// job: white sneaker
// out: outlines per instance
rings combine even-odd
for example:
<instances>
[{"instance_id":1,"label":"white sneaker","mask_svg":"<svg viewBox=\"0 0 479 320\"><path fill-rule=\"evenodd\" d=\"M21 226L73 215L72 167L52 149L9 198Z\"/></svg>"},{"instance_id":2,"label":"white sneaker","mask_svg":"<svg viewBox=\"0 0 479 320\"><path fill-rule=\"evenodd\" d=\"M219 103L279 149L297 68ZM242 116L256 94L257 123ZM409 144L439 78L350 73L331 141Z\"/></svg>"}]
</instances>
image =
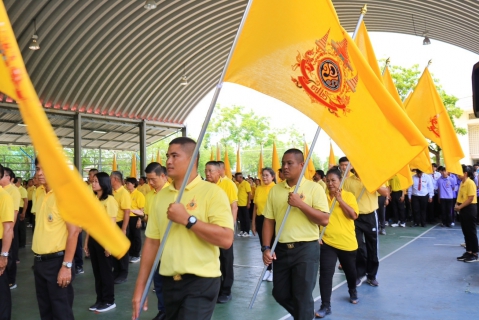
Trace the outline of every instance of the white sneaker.
<instances>
[{"instance_id":1,"label":"white sneaker","mask_svg":"<svg viewBox=\"0 0 479 320\"><path fill-rule=\"evenodd\" d=\"M452 221L451 226L455 226L454 221L453 223Z\"/></svg>"},{"instance_id":2,"label":"white sneaker","mask_svg":"<svg viewBox=\"0 0 479 320\"><path fill-rule=\"evenodd\" d=\"M250 234L246 232L244 232L243 235L243 237L250 237Z\"/></svg>"},{"instance_id":3,"label":"white sneaker","mask_svg":"<svg viewBox=\"0 0 479 320\"><path fill-rule=\"evenodd\" d=\"M241 230L239 234L238 232L238 235L236 236L241 237L243 236L243 232Z\"/></svg>"},{"instance_id":4,"label":"white sneaker","mask_svg":"<svg viewBox=\"0 0 479 320\"><path fill-rule=\"evenodd\" d=\"M400 226L396 223L394 223L390 225L392 226L390 227L396 227Z\"/></svg>"},{"instance_id":5,"label":"white sneaker","mask_svg":"<svg viewBox=\"0 0 479 320\"><path fill-rule=\"evenodd\" d=\"M385 223L385 226L389 226L389 224L387 220Z\"/></svg>"},{"instance_id":6,"label":"white sneaker","mask_svg":"<svg viewBox=\"0 0 479 320\"><path fill-rule=\"evenodd\" d=\"M266 271L263 277L262 281L265 281L270 277L271 271L267 270Z\"/></svg>"},{"instance_id":7,"label":"white sneaker","mask_svg":"<svg viewBox=\"0 0 479 320\"><path fill-rule=\"evenodd\" d=\"M403 221L403 223L400 223L400 227L406 227L406 225Z\"/></svg>"},{"instance_id":8,"label":"white sneaker","mask_svg":"<svg viewBox=\"0 0 479 320\"><path fill-rule=\"evenodd\" d=\"M465 248L466 246L466 244L465 243L461 243L460 245Z\"/></svg>"},{"instance_id":9,"label":"white sneaker","mask_svg":"<svg viewBox=\"0 0 479 320\"><path fill-rule=\"evenodd\" d=\"M273 273L271 270L269 277L267 279L268 282L272 282L273 280Z\"/></svg>"}]
</instances>

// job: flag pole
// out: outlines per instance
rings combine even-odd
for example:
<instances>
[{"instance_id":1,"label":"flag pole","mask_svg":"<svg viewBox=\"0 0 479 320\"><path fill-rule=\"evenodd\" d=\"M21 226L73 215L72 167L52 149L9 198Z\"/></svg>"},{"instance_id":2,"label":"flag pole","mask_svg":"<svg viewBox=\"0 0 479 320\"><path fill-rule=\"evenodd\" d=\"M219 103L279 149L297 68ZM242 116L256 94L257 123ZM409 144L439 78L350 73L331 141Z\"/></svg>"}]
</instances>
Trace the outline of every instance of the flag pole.
<instances>
[{"instance_id":1,"label":"flag pole","mask_svg":"<svg viewBox=\"0 0 479 320\"><path fill-rule=\"evenodd\" d=\"M302 179L304 175L307 168L307 164L310 161L314 147L317 141L319 134L321 131L321 127L318 126L317 130L314 137L308 154L305 161L297 183L294 189L293 193L297 193ZM291 205L288 206L280 227L276 236L273 244L271 248L271 255L273 255L279 239L282 232L284 228L285 223L288 217L291 210ZM249 309L252 309L254 303L261 285L262 284L262 280L267 269L267 264L263 268L261 275L258 280L254 293L249 306Z\"/></svg>"},{"instance_id":2,"label":"flag pole","mask_svg":"<svg viewBox=\"0 0 479 320\"><path fill-rule=\"evenodd\" d=\"M385 72L388 67L388 66L390 63L390 58L388 57L386 61L385 67L384 68L382 72L382 74L383 76Z\"/></svg>"},{"instance_id":3,"label":"flag pole","mask_svg":"<svg viewBox=\"0 0 479 320\"><path fill-rule=\"evenodd\" d=\"M175 202L180 203L182 197L191 173L193 169L202 142L209 123L222 87L226 72L230 63L234 51L238 42L239 37L243 28L252 4L253 0L249 0L245 10L226 61L216 87L207 113L202 127L193 153L182 184ZM160 260L172 225L171 219L168 224L162 239L151 270L144 290L140 302L139 317L140 316L148 294L154 274L156 271Z\"/></svg>"},{"instance_id":4,"label":"flag pole","mask_svg":"<svg viewBox=\"0 0 479 320\"><path fill-rule=\"evenodd\" d=\"M363 21L364 15L366 14L367 10L367 4L365 4L361 9L359 19L353 34L352 37L353 41L354 40L357 34L362 21Z\"/></svg>"}]
</instances>

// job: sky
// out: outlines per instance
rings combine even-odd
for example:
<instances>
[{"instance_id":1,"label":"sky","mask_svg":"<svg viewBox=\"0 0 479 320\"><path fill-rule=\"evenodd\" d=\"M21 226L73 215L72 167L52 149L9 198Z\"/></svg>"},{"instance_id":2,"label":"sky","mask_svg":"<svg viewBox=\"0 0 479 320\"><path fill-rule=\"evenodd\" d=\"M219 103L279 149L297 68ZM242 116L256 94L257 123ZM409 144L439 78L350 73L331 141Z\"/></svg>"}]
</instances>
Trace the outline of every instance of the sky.
<instances>
[{"instance_id":1,"label":"sky","mask_svg":"<svg viewBox=\"0 0 479 320\"><path fill-rule=\"evenodd\" d=\"M434 77L439 79L440 83L448 94L453 95L459 98L457 105L463 108L472 107L472 91L471 76L473 65L479 61L479 55L446 43L431 39L431 45L426 46L422 45L423 37L392 33L377 33L371 32L370 37L377 59L385 59L390 58L391 64L408 68L415 64L419 64L419 69L423 70L427 65L428 61L432 58L432 64L428 67ZM225 83L218 99L217 103L223 106L239 105L253 111L260 116L270 117L272 126L280 128L286 126L294 125L300 133L304 134L307 142L310 144L317 129L317 125L302 113L280 101L245 87L230 83ZM203 122L197 119L204 119L213 95L213 90L201 100L186 120L188 131L192 137L198 136ZM330 138L325 132L321 132L315 148L313 152L323 159L329 156L329 146ZM345 155L333 141L333 148L336 156Z\"/></svg>"}]
</instances>

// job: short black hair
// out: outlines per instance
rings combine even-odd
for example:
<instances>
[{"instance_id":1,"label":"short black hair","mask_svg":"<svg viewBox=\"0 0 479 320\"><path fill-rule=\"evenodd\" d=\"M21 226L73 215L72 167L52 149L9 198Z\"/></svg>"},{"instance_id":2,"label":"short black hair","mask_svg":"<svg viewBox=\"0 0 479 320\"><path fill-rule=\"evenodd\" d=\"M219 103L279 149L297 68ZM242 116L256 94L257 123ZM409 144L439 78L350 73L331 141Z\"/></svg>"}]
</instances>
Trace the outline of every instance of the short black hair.
<instances>
[{"instance_id":1,"label":"short black hair","mask_svg":"<svg viewBox=\"0 0 479 320\"><path fill-rule=\"evenodd\" d=\"M13 170L8 167L4 167L4 175L8 175L10 178L11 179L15 179L15 175L13 171Z\"/></svg>"},{"instance_id":2,"label":"short black hair","mask_svg":"<svg viewBox=\"0 0 479 320\"><path fill-rule=\"evenodd\" d=\"M112 189L110 177L106 172L99 172L94 175L97 177L100 186L102 190L102 195L99 199L100 201L102 200L106 200L110 194L111 196L112 194Z\"/></svg>"},{"instance_id":3,"label":"short black hair","mask_svg":"<svg viewBox=\"0 0 479 320\"><path fill-rule=\"evenodd\" d=\"M165 174L166 176L166 170L163 170L163 169L162 165L157 162L151 162L150 165L149 163L145 169L145 172L146 174L153 173L153 172L158 176L162 175L160 174ZM146 177L145 180L146 182Z\"/></svg>"},{"instance_id":4,"label":"short black hair","mask_svg":"<svg viewBox=\"0 0 479 320\"><path fill-rule=\"evenodd\" d=\"M462 164L462 169L463 173L467 174L467 175L470 179L474 180L474 174L471 166L463 165Z\"/></svg>"},{"instance_id":5,"label":"short black hair","mask_svg":"<svg viewBox=\"0 0 479 320\"><path fill-rule=\"evenodd\" d=\"M220 165L219 161L209 161L204 165L206 166L210 165L215 166L219 168L220 166Z\"/></svg>"},{"instance_id":6,"label":"short black hair","mask_svg":"<svg viewBox=\"0 0 479 320\"><path fill-rule=\"evenodd\" d=\"M121 172L119 171L112 171L110 176L115 177L121 182L123 182L123 176Z\"/></svg>"},{"instance_id":7,"label":"short black hair","mask_svg":"<svg viewBox=\"0 0 479 320\"><path fill-rule=\"evenodd\" d=\"M35 166L38 166L39 162L39 158L37 156L35 159Z\"/></svg>"},{"instance_id":8,"label":"short black hair","mask_svg":"<svg viewBox=\"0 0 479 320\"><path fill-rule=\"evenodd\" d=\"M137 179L132 177L128 177L126 180L126 183L131 183L133 184L136 189L138 185L138 181Z\"/></svg>"},{"instance_id":9,"label":"short black hair","mask_svg":"<svg viewBox=\"0 0 479 320\"><path fill-rule=\"evenodd\" d=\"M418 174L422 174L423 172L419 169L415 169L416 173Z\"/></svg>"},{"instance_id":10,"label":"short black hair","mask_svg":"<svg viewBox=\"0 0 479 320\"><path fill-rule=\"evenodd\" d=\"M344 156L340 158L339 159L338 163L347 162L349 162L349 159L345 156Z\"/></svg>"},{"instance_id":11,"label":"short black hair","mask_svg":"<svg viewBox=\"0 0 479 320\"><path fill-rule=\"evenodd\" d=\"M332 167L327 171L326 176L332 174L336 175L339 179L340 181L342 178L342 173L338 166L334 166Z\"/></svg>"},{"instance_id":12,"label":"short black hair","mask_svg":"<svg viewBox=\"0 0 479 320\"><path fill-rule=\"evenodd\" d=\"M286 150L283 155L283 156L287 154L292 154L296 157L299 162L304 162L304 155L302 151L298 149L294 148L292 148L287 150Z\"/></svg>"},{"instance_id":13,"label":"short black hair","mask_svg":"<svg viewBox=\"0 0 479 320\"><path fill-rule=\"evenodd\" d=\"M91 168L89 171L89 173L94 172L98 172L99 170L95 168Z\"/></svg>"},{"instance_id":14,"label":"short black hair","mask_svg":"<svg viewBox=\"0 0 479 320\"><path fill-rule=\"evenodd\" d=\"M432 163L432 167L436 167L437 168L438 167L436 163Z\"/></svg>"},{"instance_id":15,"label":"short black hair","mask_svg":"<svg viewBox=\"0 0 479 320\"><path fill-rule=\"evenodd\" d=\"M0 179L3 178L4 174L4 168L0 163Z\"/></svg>"},{"instance_id":16,"label":"short black hair","mask_svg":"<svg viewBox=\"0 0 479 320\"><path fill-rule=\"evenodd\" d=\"M236 177L241 175L242 177L242 172L236 172L235 174L235 178Z\"/></svg>"},{"instance_id":17,"label":"short black hair","mask_svg":"<svg viewBox=\"0 0 479 320\"><path fill-rule=\"evenodd\" d=\"M446 171L446 168L443 166L439 166L437 169L437 171L441 172Z\"/></svg>"},{"instance_id":18,"label":"short black hair","mask_svg":"<svg viewBox=\"0 0 479 320\"><path fill-rule=\"evenodd\" d=\"M192 155L196 146L196 141L188 137L178 137L169 142L170 147L173 144L178 144L182 146L182 147L190 145L190 146L193 145L193 150L191 150L191 155ZM196 166L198 167L199 163L200 154L198 151L196 162Z\"/></svg>"},{"instance_id":19,"label":"short black hair","mask_svg":"<svg viewBox=\"0 0 479 320\"><path fill-rule=\"evenodd\" d=\"M323 170L316 170L316 173L322 178L324 178L325 174Z\"/></svg>"}]
</instances>

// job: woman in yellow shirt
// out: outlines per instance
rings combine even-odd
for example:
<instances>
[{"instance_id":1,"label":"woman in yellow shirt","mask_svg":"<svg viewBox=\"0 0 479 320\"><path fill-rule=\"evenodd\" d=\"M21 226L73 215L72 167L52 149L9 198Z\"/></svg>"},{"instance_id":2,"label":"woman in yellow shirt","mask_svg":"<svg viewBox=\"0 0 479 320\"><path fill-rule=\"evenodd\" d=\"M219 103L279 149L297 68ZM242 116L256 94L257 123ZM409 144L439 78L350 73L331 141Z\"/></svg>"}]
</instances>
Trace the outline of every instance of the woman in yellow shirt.
<instances>
[{"instance_id":1,"label":"woman in yellow shirt","mask_svg":"<svg viewBox=\"0 0 479 320\"><path fill-rule=\"evenodd\" d=\"M84 245L84 250L86 254L90 256L95 282L95 288L97 296L95 304L89 307L89 311L104 312L110 310L116 307L114 296L114 280L109 252L102 247L95 239L87 234ZM111 219L112 223L116 225L116 217L118 210L118 204L112 194L112 188L110 178L108 174L104 172L99 172L94 177L92 185L92 189L101 203L104 207L106 212Z\"/></svg>"},{"instance_id":2,"label":"woman in yellow shirt","mask_svg":"<svg viewBox=\"0 0 479 320\"><path fill-rule=\"evenodd\" d=\"M274 180L275 178L275 173L273 169L269 168L262 168L262 177L263 183L256 187L254 199L254 205L252 221L252 231L254 236L257 231L260 242L261 247L262 245L262 231L264 219L263 212L267 201L268 195L271 189L275 184ZM263 281L273 281L272 264L269 264L267 270L263 278ZM274 235L271 242L272 244L274 241Z\"/></svg>"},{"instance_id":3,"label":"woman in yellow shirt","mask_svg":"<svg viewBox=\"0 0 479 320\"><path fill-rule=\"evenodd\" d=\"M322 302L321 307L316 313L316 317L322 318L331 313L331 303L332 283L336 262L338 259L345 274L348 284L350 299L351 303L356 304L358 300L356 286L356 254L358 246L356 238L354 220L357 219L359 210L355 196L351 193L344 190L339 189L342 178L341 172L337 167L333 167L327 172L326 176L327 196L330 208L335 198L336 202L329 218L329 221L322 239L320 261L320 276L319 283Z\"/></svg>"}]
</instances>

